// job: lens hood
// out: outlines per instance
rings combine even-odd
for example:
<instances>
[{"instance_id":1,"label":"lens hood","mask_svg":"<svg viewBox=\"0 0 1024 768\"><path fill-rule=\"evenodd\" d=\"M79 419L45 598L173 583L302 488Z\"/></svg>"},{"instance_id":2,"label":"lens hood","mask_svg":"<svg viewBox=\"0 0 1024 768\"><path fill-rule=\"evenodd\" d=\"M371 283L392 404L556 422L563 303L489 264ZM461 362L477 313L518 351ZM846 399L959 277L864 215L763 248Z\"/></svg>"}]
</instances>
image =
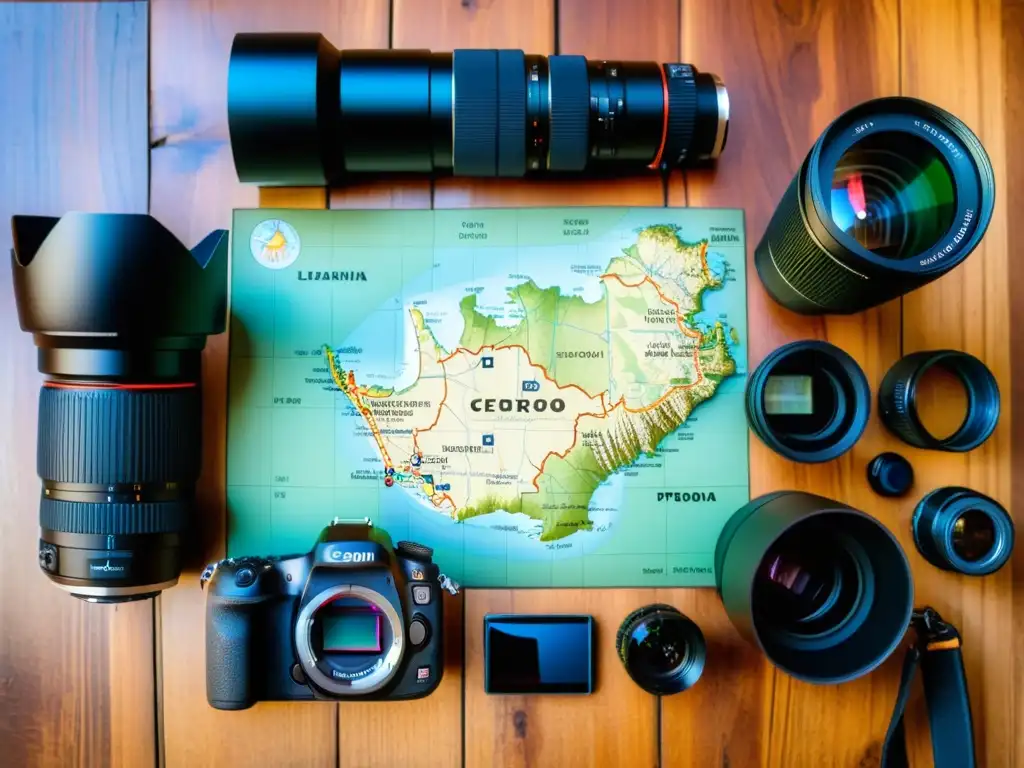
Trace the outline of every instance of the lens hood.
<instances>
[{"instance_id":1,"label":"lens hood","mask_svg":"<svg viewBox=\"0 0 1024 768\"><path fill-rule=\"evenodd\" d=\"M174 357L185 351L199 352L205 344L205 337L225 330L227 297L227 231L217 229L190 251L151 215L70 213L62 217L13 216L12 278L21 328L34 334L41 372L61 376L128 376L139 361L125 355L97 354L101 351L147 350L149 376L173 375ZM152 353L162 351L171 353L165 361L152 360Z\"/></svg>"},{"instance_id":2,"label":"lens hood","mask_svg":"<svg viewBox=\"0 0 1024 768\"><path fill-rule=\"evenodd\" d=\"M730 620L743 636L760 647L773 664L798 679L821 684L846 682L866 674L882 663L896 649L909 625L913 604L913 584L908 559L895 537L877 520L842 503L803 492L785 491L759 496L737 511L724 527L715 550L716 585ZM799 568L829 552L849 563L855 576L837 588L855 596L836 624L811 632L783 612L778 604L764 599L765 592L759 589L768 578L782 582L795 593L806 575ZM789 549L794 566L776 580L777 573L766 577L765 562L778 548Z\"/></svg>"}]
</instances>

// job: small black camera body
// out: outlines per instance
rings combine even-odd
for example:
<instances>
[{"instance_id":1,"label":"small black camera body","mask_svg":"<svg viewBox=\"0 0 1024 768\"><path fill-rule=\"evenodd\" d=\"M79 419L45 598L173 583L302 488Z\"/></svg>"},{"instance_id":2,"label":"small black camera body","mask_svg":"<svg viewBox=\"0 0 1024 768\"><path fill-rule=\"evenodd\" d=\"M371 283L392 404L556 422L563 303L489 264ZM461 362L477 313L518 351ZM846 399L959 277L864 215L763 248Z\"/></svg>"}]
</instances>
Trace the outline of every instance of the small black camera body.
<instances>
[{"instance_id":1,"label":"small black camera body","mask_svg":"<svg viewBox=\"0 0 1024 768\"><path fill-rule=\"evenodd\" d=\"M228 710L245 709L260 701L371 699L398 700L425 697L437 687L443 675L443 591L453 589L432 561L432 549L404 540L394 547L388 534L365 520L336 520L321 533L311 552L291 557L248 557L227 559L207 568L202 578L208 589L206 629L207 695L211 707Z\"/></svg>"}]
</instances>

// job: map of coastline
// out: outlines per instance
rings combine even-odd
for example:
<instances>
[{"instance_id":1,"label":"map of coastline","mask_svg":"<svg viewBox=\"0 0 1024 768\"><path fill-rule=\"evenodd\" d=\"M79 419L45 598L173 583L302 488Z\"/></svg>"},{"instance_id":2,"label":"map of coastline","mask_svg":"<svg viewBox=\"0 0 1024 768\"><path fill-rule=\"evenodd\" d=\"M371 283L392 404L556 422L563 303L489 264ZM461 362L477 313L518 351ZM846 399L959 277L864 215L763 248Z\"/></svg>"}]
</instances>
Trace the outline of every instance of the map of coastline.
<instances>
[{"instance_id":1,"label":"map of coastline","mask_svg":"<svg viewBox=\"0 0 1024 768\"><path fill-rule=\"evenodd\" d=\"M227 555L304 553L333 517L372 521L395 541L410 540L428 545L443 572L468 587L713 586L714 548L723 525L749 498L748 431L743 401L747 374L746 253L742 211L724 209L581 207L437 210L236 210L232 246L227 448Z\"/></svg>"},{"instance_id":2,"label":"map of coastline","mask_svg":"<svg viewBox=\"0 0 1024 768\"><path fill-rule=\"evenodd\" d=\"M613 258L602 275L603 298L591 303L554 287L542 289L529 279L508 291L508 303L521 308L519 322L503 326L477 308L476 296L470 293L459 304L465 327L458 348L449 352L436 341L419 309L407 309L415 333L419 368L415 382L401 390L360 383L357 370L343 370L329 344L323 346L333 381L363 417L379 451L387 485L413 493L453 520L461 521L499 511L524 514L541 522L540 540L549 542L592 527L589 510L594 491L613 473L654 452L662 439L685 423L695 407L713 396L720 382L737 371L720 322L702 331L693 321L705 291L722 289L722 277L712 274L707 261L708 240L686 243L673 225L658 224L639 230L635 243Z\"/></svg>"}]
</instances>

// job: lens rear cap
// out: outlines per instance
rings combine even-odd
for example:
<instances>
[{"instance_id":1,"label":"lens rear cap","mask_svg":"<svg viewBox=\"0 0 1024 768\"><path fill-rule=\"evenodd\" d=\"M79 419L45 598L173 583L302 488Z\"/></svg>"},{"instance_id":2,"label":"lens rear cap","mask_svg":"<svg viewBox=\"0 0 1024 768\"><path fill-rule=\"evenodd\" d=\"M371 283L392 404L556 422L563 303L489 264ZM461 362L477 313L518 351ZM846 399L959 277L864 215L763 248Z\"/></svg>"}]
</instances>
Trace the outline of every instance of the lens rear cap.
<instances>
[{"instance_id":1,"label":"lens rear cap","mask_svg":"<svg viewBox=\"0 0 1024 768\"><path fill-rule=\"evenodd\" d=\"M892 497L897 497L905 495L913 485L914 475L912 467L908 460L900 454L893 452L887 452L880 454L870 461L867 467L867 476L868 482L872 489L881 496Z\"/></svg>"}]
</instances>

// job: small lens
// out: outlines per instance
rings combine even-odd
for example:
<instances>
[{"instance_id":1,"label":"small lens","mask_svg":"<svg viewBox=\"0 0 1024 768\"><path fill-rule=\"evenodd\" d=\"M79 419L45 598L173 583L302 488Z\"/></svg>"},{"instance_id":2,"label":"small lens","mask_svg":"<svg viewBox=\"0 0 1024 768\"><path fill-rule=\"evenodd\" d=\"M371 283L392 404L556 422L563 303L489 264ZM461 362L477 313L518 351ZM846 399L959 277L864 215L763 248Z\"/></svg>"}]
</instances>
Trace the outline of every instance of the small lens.
<instances>
[{"instance_id":1,"label":"small lens","mask_svg":"<svg viewBox=\"0 0 1024 768\"><path fill-rule=\"evenodd\" d=\"M956 195L950 170L935 147L913 134L892 131L874 134L856 143L841 156L833 173L831 195L831 215L833 222L865 248L882 257L898 260L915 256L935 244L952 226L956 204Z\"/></svg>"},{"instance_id":2,"label":"small lens","mask_svg":"<svg viewBox=\"0 0 1024 768\"><path fill-rule=\"evenodd\" d=\"M994 524L990 516L980 510L970 509L959 516L954 523L952 531L952 543L954 551L967 562L977 562L987 555L995 544L996 533Z\"/></svg>"},{"instance_id":3,"label":"small lens","mask_svg":"<svg viewBox=\"0 0 1024 768\"><path fill-rule=\"evenodd\" d=\"M706 648L703 636L696 624L669 605L652 605L639 609L628 616L620 629L617 642L619 653L632 679L642 688L654 694L670 694L689 689L699 678L703 669Z\"/></svg>"}]
</instances>

